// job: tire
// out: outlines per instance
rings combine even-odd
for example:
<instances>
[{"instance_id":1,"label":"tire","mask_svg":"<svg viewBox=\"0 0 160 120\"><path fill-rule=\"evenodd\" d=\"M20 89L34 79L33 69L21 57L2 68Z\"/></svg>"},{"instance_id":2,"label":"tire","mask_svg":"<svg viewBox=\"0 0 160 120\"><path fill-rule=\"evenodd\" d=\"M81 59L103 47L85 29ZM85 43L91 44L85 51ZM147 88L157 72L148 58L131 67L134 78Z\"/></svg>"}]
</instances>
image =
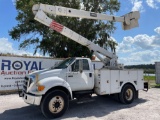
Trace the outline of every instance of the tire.
<instances>
[{"instance_id":1,"label":"tire","mask_svg":"<svg viewBox=\"0 0 160 120\"><path fill-rule=\"evenodd\" d=\"M129 84L126 84L122 89L120 94L119 92L119 98L121 103L126 104L130 104L134 101L135 95L135 90L133 86Z\"/></svg>"},{"instance_id":2,"label":"tire","mask_svg":"<svg viewBox=\"0 0 160 120\"><path fill-rule=\"evenodd\" d=\"M41 111L45 117L51 119L59 117L63 115L68 108L69 104L69 99L66 93L60 90L56 90L49 92L44 98L41 103Z\"/></svg>"}]
</instances>

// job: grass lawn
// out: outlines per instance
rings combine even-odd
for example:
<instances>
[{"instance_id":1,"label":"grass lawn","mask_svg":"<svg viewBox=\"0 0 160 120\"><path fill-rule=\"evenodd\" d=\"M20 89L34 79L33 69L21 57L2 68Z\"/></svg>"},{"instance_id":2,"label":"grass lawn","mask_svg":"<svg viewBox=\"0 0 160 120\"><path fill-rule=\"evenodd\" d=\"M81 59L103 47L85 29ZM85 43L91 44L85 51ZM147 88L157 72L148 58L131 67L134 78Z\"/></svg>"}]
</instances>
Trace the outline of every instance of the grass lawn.
<instances>
[{"instance_id":1,"label":"grass lawn","mask_svg":"<svg viewBox=\"0 0 160 120\"><path fill-rule=\"evenodd\" d=\"M155 76L144 76L144 80L147 80L145 81L150 80L154 80L155 82Z\"/></svg>"},{"instance_id":2,"label":"grass lawn","mask_svg":"<svg viewBox=\"0 0 160 120\"><path fill-rule=\"evenodd\" d=\"M160 84L156 84L155 81L155 76L144 76L144 80L148 82L149 83L149 87L155 87L160 88Z\"/></svg>"}]
</instances>

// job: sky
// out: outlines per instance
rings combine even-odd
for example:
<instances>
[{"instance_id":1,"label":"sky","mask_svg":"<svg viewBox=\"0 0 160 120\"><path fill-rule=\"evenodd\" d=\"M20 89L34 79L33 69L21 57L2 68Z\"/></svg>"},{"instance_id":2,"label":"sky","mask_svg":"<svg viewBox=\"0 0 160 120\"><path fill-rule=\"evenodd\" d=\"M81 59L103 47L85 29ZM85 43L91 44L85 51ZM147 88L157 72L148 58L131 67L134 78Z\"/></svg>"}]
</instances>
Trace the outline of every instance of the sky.
<instances>
[{"instance_id":1,"label":"sky","mask_svg":"<svg viewBox=\"0 0 160 120\"><path fill-rule=\"evenodd\" d=\"M119 16L121 16L132 11L140 11L139 27L129 30L125 30L127 31L122 30L121 23L115 23L115 24L117 28L115 32L111 35L114 40L118 43L118 45L116 49L119 63L123 63L125 65L149 64L153 64L158 61L160 61L160 0L119 0L120 4L121 2L121 7L119 11L114 15ZM31 48L23 49L19 50L19 46L20 42L12 39L8 32L9 31L14 27L16 26L18 22L16 20L17 12L13 1L15 0L0 0L0 49L0 53L11 53L21 55L25 54L32 55L33 55L33 48ZM37 53L36 56L41 56L41 53ZM24 39L26 38L21 38Z\"/></svg>"}]
</instances>

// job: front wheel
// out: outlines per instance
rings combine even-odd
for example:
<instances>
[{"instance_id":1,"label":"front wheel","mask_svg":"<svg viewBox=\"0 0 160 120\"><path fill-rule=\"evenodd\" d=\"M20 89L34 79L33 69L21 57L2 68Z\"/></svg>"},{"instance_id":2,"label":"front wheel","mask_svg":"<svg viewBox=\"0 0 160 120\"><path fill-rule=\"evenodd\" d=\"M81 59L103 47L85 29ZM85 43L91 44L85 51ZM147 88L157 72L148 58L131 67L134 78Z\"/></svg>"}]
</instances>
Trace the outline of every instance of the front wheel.
<instances>
[{"instance_id":1,"label":"front wheel","mask_svg":"<svg viewBox=\"0 0 160 120\"><path fill-rule=\"evenodd\" d=\"M54 118L56 118L62 116L68 108L69 104L69 100L67 94L64 92L60 90L55 90L50 92L44 97L44 99L42 101L41 106L41 110L44 116L51 119Z\"/></svg>"},{"instance_id":2,"label":"front wheel","mask_svg":"<svg viewBox=\"0 0 160 120\"><path fill-rule=\"evenodd\" d=\"M135 97L135 90L133 86L129 84L125 85L122 89L121 93L119 93L119 98L121 102L125 104L129 104L133 102Z\"/></svg>"}]
</instances>

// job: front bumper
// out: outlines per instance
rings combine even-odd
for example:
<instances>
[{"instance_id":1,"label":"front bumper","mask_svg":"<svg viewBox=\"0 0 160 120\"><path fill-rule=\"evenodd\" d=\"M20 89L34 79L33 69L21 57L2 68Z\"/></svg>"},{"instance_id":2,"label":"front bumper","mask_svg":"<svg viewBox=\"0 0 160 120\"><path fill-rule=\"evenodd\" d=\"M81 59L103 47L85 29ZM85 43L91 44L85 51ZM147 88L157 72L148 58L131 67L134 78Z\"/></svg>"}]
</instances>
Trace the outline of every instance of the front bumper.
<instances>
[{"instance_id":1,"label":"front bumper","mask_svg":"<svg viewBox=\"0 0 160 120\"><path fill-rule=\"evenodd\" d=\"M43 96L38 96L30 94L23 92L21 93L23 94L21 94L23 98L24 101L29 104L36 105L40 105L40 104L42 97Z\"/></svg>"}]
</instances>

